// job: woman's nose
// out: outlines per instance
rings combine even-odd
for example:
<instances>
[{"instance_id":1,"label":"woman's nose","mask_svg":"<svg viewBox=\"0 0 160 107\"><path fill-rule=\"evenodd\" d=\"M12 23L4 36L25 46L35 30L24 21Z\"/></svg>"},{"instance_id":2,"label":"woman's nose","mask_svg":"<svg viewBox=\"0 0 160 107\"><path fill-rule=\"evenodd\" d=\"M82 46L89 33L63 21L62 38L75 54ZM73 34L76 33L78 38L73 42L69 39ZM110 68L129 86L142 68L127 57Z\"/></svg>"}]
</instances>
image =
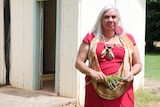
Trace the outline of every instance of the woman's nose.
<instances>
[{"instance_id":1,"label":"woman's nose","mask_svg":"<svg viewBox=\"0 0 160 107\"><path fill-rule=\"evenodd\" d=\"M113 18L111 17L109 17L108 21L111 22L113 21Z\"/></svg>"},{"instance_id":2,"label":"woman's nose","mask_svg":"<svg viewBox=\"0 0 160 107\"><path fill-rule=\"evenodd\" d=\"M113 18L111 17L109 17L108 20L108 22L112 23L113 22Z\"/></svg>"}]
</instances>

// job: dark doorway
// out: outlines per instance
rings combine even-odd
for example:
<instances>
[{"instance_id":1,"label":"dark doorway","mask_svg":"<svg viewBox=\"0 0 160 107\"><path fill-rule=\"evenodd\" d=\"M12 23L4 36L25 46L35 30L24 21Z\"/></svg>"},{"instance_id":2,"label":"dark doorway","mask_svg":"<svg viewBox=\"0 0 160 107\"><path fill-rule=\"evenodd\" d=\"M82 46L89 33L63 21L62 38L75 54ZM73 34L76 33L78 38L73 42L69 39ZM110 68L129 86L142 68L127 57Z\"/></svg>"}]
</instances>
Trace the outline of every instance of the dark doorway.
<instances>
[{"instance_id":1,"label":"dark doorway","mask_svg":"<svg viewBox=\"0 0 160 107\"><path fill-rule=\"evenodd\" d=\"M43 47L43 86L42 90L51 91L53 92L54 91L55 75L55 61L56 45L56 0L49 0L45 2L44 3L44 30Z\"/></svg>"}]
</instances>

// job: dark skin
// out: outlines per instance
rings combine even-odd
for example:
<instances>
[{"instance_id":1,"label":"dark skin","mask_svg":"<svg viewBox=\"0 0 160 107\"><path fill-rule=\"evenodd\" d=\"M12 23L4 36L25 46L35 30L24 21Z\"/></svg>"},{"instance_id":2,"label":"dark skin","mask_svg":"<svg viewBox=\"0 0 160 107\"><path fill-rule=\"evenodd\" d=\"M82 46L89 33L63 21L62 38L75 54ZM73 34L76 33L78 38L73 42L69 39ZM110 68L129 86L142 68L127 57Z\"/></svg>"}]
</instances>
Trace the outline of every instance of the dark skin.
<instances>
[{"instance_id":1,"label":"dark skin","mask_svg":"<svg viewBox=\"0 0 160 107\"><path fill-rule=\"evenodd\" d=\"M101 82L105 81L105 77L104 73L103 73L99 71L98 72L87 66L85 63L86 62L89 49L89 45L84 42L82 42L80 46L80 47L77 58L76 63L76 65L75 65L77 69L78 69L83 73L90 76L94 79L98 81L102 81Z\"/></svg>"}]
</instances>

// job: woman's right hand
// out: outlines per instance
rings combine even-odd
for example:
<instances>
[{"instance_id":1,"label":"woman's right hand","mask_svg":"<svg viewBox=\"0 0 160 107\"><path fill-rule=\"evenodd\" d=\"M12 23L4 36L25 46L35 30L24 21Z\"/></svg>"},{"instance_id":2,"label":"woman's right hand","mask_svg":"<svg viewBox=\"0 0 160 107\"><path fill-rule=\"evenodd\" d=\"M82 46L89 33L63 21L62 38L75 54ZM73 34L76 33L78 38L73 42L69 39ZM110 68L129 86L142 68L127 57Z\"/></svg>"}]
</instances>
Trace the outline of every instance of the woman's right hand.
<instances>
[{"instance_id":1,"label":"woman's right hand","mask_svg":"<svg viewBox=\"0 0 160 107\"><path fill-rule=\"evenodd\" d=\"M94 70L91 72L90 73L91 78L97 81L101 82L105 82L106 81L106 77L104 73L100 71L96 71Z\"/></svg>"}]
</instances>

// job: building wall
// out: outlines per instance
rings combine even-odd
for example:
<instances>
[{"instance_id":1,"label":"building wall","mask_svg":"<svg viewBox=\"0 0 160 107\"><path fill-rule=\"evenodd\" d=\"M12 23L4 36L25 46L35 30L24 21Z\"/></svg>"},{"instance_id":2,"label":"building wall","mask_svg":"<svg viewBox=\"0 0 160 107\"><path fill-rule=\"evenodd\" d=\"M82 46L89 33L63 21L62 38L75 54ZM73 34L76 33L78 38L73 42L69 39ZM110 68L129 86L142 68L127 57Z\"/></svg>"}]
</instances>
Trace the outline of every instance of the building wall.
<instances>
[{"instance_id":1,"label":"building wall","mask_svg":"<svg viewBox=\"0 0 160 107\"><path fill-rule=\"evenodd\" d=\"M34 38L33 31L33 0L10 0L11 12L11 48L10 53L11 51L10 62L11 65L10 70L10 82L13 87L21 88L26 89L32 89L33 73L33 36Z\"/></svg>"},{"instance_id":2,"label":"building wall","mask_svg":"<svg viewBox=\"0 0 160 107\"><path fill-rule=\"evenodd\" d=\"M77 96L77 84L77 77L78 79L77 73L74 66L75 64L75 58L77 51L76 52L77 46L77 33L78 27L77 29L78 17L78 0L61 0L60 3L60 23L58 23L60 27L59 29L60 31L60 35L57 35L60 37L58 37L60 41L58 41L60 45L58 51L59 51L59 55L56 57L59 57L59 61L58 65L59 69L59 89L59 95L62 96L72 97L76 98Z\"/></svg>"}]
</instances>

